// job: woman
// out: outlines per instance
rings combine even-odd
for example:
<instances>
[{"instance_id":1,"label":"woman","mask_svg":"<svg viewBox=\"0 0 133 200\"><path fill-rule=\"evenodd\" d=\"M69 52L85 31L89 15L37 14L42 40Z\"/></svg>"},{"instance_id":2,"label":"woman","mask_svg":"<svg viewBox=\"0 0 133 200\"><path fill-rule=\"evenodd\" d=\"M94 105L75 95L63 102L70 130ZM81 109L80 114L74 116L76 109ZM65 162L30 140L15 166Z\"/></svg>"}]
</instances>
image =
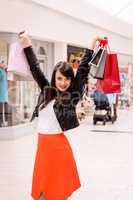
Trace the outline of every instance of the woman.
<instances>
[{"instance_id":1,"label":"woman","mask_svg":"<svg viewBox=\"0 0 133 200\"><path fill-rule=\"evenodd\" d=\"M68 63L62 61L57 63L52 74L51 85L48 81L40 69L38 60L37 59L32 48L31 40L25 32L20 34L21 43L23 46L25 55L29 64L31 72L41 91L39 96L37 105L33 114L32 119L36 116L38 116L38 145L34 169L33 175L32 190L32 196L34 200L38 200L42 199L49 200L66 200L72 193L74 191L80 187L80 182L75 161L73 155L72 150L63 132L76 127L79 125L76 114L76 106L82 96L84 84L86 83L87 78L89 70L88 64L92 57L93 50L87 49L85 54L80 63L77 73L75 77L73 71L71 67ZM96 40L94 40L93 47L94 47Z\"/></svg>"}]
</instances>

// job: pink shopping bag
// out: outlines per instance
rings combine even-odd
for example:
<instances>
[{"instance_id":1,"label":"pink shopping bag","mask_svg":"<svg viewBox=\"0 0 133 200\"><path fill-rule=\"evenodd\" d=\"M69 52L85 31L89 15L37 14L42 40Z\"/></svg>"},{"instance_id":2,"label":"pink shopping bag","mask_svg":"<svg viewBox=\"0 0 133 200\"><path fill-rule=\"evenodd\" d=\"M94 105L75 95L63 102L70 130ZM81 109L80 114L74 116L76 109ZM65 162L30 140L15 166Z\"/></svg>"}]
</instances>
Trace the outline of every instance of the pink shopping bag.
<instances>
[{"instance_id":1,"label":"pink shopping bag","mask_svg":"<svg viewBox=\"0 0 133 200\"><path fill-rule=\"evenodd\" d=\"M22 80L33 80L32 73L31 75L30 68L27 61L22 47L20 43L16 42L18 43L15 43L11 44L9 52L8 67L7 71L9 72L13 72L15 74L20 76Z\"/></svg>"}]
</instances>

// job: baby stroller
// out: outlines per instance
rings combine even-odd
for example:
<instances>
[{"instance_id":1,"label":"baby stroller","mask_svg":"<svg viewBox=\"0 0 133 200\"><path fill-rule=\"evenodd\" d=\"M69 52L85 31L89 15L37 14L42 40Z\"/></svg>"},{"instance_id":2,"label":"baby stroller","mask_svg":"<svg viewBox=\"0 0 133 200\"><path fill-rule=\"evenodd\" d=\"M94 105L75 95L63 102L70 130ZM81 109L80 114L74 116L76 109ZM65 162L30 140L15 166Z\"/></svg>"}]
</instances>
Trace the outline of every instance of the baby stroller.
<instances>
[{"instance_id":1,"label":"baby stroller","mask_svg":"<svg viewBox=\"0 0 133 200\"><path fill-rule=\"evenodd\" d=\"M112 113L108 98L103 92L99 90L95 90L94 95L93 93L93 98L95 106L95 109L93 117L93 124L96 125L98 121L102 121L103 123L103 125L105 125L107 121L111 121L113 124L115 120L114 119L112 116Z\"/></svg>"}]
</instances>

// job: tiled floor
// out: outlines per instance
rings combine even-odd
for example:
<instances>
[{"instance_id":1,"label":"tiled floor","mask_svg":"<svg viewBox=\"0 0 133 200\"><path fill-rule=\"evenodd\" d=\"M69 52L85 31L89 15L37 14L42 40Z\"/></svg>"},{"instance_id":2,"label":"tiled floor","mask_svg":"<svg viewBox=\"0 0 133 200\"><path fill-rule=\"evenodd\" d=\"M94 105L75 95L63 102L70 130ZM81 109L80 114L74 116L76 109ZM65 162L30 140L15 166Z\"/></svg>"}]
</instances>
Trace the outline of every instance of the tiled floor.
<instances>
[{"instance_id":1,"label":"tiled floor","mask_svg":"<svg viewBox=\"0 0 133 200\"><path fill-rule=\"evenodd\" d=\"M74 193L69 199L74 200L133 200L133 122L132 118L133 114L133 111L125 111L121 110L119 116L118 121L113 125L109 123L104 126L100 124L94 127L92 124L91 118L86 119L85 123L82 123L80 127L74 130L67 133L66 134L72 146L77 164L81 180L82 186L79 190ZM35 153L36 149L37 133L25 136L16 140L0 141L0 200L31 200L30 194L32 173Z\"/></svg>"}]
</instances>

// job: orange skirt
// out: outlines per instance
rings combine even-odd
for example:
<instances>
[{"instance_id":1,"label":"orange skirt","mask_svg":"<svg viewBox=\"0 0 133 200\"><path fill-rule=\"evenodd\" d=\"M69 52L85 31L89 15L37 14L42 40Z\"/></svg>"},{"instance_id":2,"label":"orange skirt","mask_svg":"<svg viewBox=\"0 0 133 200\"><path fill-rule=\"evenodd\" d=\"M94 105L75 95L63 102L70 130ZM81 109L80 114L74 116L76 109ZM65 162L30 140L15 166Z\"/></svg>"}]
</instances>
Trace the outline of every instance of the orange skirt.
<instances>
[{"instance_id":1,"label":"orange skirt","mask_svg":"<svg viewBox=\"0 0 133 200\"><path fill-rule=\"evenodd\" d=\"M47 200L61 200L66 198L71 195L73 191L74 191L80 187L80 182L78 174L77 169L72 150L68 141L66 137L63 133L59 134L39 134L38 139L38 145L35 163L33 175L32 190L32 197L36 200L38 200L41 194L43 194L46 199Z\"/></svg>"}]
</instances>

